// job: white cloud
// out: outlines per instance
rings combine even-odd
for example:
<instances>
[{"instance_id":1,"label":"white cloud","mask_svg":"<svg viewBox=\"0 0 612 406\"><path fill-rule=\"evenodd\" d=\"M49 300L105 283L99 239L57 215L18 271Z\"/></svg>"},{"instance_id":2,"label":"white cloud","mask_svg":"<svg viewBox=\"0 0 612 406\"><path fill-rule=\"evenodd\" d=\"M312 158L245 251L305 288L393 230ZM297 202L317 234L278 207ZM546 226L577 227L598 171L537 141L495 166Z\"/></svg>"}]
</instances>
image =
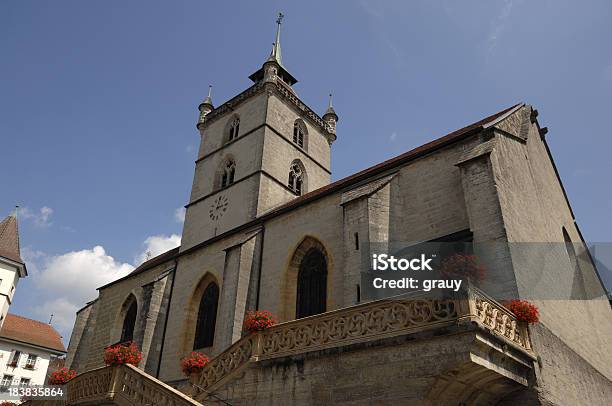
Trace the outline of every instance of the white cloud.
<instances>
[{"instance_id":1,"label":"white cloud","mask_svg":"<svg viewBox=\"0 0 612 406\"><path fill-rule=\"evenodd\" d=\"M73 251L60 255L47 258L43 266L39 266L41 270L37 278L37 286L50 292L53 297L60 297L80 306L96 297L96 288L127 275L134 269L134 265L119 262L107 254L104 248L98 245L92 248L79 251Z\"/></svg>"},{"instance_id":2,"label":"white cloud","mask_svg":"<svg viewBox=\"0 0 612 406\"><path fill-rule=\"evenodd\" d=\"M180 245L181 241L181 237L177 234L173 234L169 236L164 235L160 235L148 237L144 242L145 247L142 253L138 255L135 259L135 264L138 265L142 263L147 260L167 251Z\"/></svg>"},{"instance_id":3,"label":"white cloud","mask_svg":"<svg viewBox=\"0 0 612 406\"><path fill-rule=\"evenodd\" d=\"M47 301L46 301L40 305L34 307L34 313L38 315L40 320L47 322L53 314L52 324L67 341L70 337L69 335L73 327L75 319L76 311L86 303L83 303L78 305L64 298L59 298Z\"/></svg>"},{"instance_id":4,"label":"white cloud","mask_svg":"<svg viewBox=\"0 0 612 406\"><path fill-rule=\"evenodd\" d=\"M397 133L395 132L393 132L390 136L389 138L391 142L394 142L397 138Z\"/></svg>"},{"instance_id":5,"label":"white cloud","mask_svg":"<svg viewBox=\"0 0 612 406\"><path fill-rule=\"evenodd\" d=\"M17 211L17 215L20 219L29 220L33 222L37 226L43 228L49 227L52 223L51 222L51 217L54 211L51 207L44 206L37 212L32 210L26 207L19 208Z\"/></svg>"},{"instance_id":6,"label":"white cloud","mask_svg":"<svg viewBox=\"0 0 612 406\"><path fill-rule=\"evenodd\" d=\"M185 207L181 207L176 209L174 214L175 218L176 221L180 223L184 223L186 211L186 209Z\"/></svg>"}]
</instances>

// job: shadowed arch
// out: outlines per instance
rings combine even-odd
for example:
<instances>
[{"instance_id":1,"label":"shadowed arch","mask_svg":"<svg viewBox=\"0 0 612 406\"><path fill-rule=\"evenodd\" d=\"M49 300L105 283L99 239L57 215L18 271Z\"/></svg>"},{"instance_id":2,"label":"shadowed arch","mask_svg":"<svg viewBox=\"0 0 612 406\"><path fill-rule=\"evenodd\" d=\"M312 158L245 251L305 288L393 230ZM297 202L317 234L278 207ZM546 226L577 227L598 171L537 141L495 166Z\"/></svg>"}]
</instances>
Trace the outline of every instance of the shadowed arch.
<instances>
[{"instance_id":1,"label":"shadowed arch","mask_svg":"<svg viewBox=\"0 0 612 406\"><path fill-rule=\"evenodd\" d=\"M134 336L138 314L138 302L134 294L130 293L124 302L120 310L120 314L118 320L121 324L120 335L118 339L118 342L136 341Z\"/></svg>"},{"instance_id":2,"label":"shadowed arch","mask_svg":"<svg viewBox=\"0 0 612 406\"><path fill-rule=\"evenodd\" d=\"M329 309L331 260L326 248L318 239L308 236L301 241L293 252L286 272L282 295L283 299L283 306L281 316L283 320L291 320L297 318L322 313Z\"/></svg>"},{"instance_id":3,"label":"shadowed arch","mask_svg":"<svg viewBox=\"0 0 612 406\"><path fill-rule=\"evenodd\" d=\"M211 347L214 343L216 328L217 317L219 306L220 286L215 275L207 271L196 286L186 307L186 317L184 326L181 350L183 354L190 352L195 349Z\"/></svg>"}]
</instances>

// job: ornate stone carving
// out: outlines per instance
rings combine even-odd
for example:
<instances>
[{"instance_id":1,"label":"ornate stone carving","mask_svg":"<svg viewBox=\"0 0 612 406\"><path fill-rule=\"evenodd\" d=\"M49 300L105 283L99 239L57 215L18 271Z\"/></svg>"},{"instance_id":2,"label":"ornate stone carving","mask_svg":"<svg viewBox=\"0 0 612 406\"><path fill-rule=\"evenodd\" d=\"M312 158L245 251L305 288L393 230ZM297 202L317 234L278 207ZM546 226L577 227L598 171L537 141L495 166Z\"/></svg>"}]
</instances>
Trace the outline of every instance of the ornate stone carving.
<instances>
[{"instance_id":1,"label":"ornate stone carving","mask_svg":"<svg viewBox=\"0 0 612 406\"><path fill-rule=\"evenodd\" d=\"M512 314L500 304L473 287L468 287L452 298L430 299L416 297L398 300L380 300L280 324L256 334L252 334L241 339L213 360L193 382L197 385L195 399L230 375L240 370L250 362L363 342L456 324L464 320L476 322L492 333L505 339L526 351L531 350L527 327L520 324Z\"/></svg>"},{"instance_id":2,"label":"ornate stone carving","mask_svg":"<svg viewBox=\"0 0 612 406\"><path fill-rule=\"evenodd\" d=\"M130 364L116 367L107 367L95 369L79 375L67 384L67 400L60 402L32 402L32 404L59 405L100 404L136 405L164 406L201 405L182 393L145 373Z\"/></svg>"},{"instance_id":3,"label":"ornate stone carving","mask_svg":"<svg viewBox=\"0 0 612 406\"><path fill-rule=\"evenodd\" d=\"M237 370L242 366L247 364L250 359L253 355L253 350L257 343L259 335L249 335L236 342L225 351L211 361L197 378L195 379L194 396L195 397L202 393L201 389L205 389L218 382L226 376Z\"/></svg>"}]
</instances>

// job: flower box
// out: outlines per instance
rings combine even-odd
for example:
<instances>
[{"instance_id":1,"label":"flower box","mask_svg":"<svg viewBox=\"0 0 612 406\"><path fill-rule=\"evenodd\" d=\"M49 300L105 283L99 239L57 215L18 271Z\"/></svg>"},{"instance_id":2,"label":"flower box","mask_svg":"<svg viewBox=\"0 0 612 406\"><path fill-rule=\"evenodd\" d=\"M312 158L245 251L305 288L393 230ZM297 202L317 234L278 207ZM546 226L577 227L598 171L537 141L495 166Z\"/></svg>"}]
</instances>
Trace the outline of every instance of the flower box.
<instances>
[{"instance_id":1,"label":"flower box","mask_svg":"<svg viewBox=\"0 0 612 406\"><path fill-rule=\"evenodd\" d=\"M182 371L187 377L201 373L203 369L211 360L203 353L193 351L189 356L182 358L180 362Z\"/></svg>"},{"instance_id":2,"label":"flower box","mask_svg":"<svg viewBox=\"0 0 612 406\"><path fill-rule=\"evenodd\" d=\"M137 366L142 359L142 354L134 342L111 345L105 349L104 361L107 366L127 364L131 364Z\"/></svg>"},{"instance_id":3,"label":"flower box","mask_svg":"<svg viewBox=\"0 0 612 406\"><path fill-rule=\"evenodd\" d=\"M51 385L64 385L68 382L76 377L77 375L76 371L63 367L53 372L52 372L48 379L48 383Z\"/></svg>"},{"instance_id":4,"label":"flower box","mask_svg":"<svg viewBox=\"0 0 612 406\"><path fill-rule=\"evenodd\" d=\"M244 330L249 333L251 333L264 330L276 324L277 322L276 318L273 314L268 311L263 311L260 310L256 311L250 311L246 313L244 324Z\"/></svg>"},{"instance_id":5,"label":"flower box","mask_svg":"<svg viewBox=\"0 0 612 406\"><path fill-rule=\"evenodd\" d=\"M515 299L506 304L506 307L514 314L518 321L525 322L531 324L539 322L539 311L537 307L533 304L525 300Z\"/></svg>"}]
</instances>

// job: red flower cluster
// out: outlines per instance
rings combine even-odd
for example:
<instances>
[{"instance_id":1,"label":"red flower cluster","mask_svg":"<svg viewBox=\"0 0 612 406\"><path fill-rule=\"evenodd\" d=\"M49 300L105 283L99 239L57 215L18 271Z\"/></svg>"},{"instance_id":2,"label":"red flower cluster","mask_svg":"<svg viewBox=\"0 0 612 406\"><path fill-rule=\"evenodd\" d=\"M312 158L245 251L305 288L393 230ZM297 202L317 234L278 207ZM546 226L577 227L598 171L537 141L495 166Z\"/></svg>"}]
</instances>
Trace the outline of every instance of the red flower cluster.
<instances>
[{"instance_id":1,"label":"red flower cluster","mask_svg":"<svg viewBox=\"0 0 612 406\"><path fill-rule=\"evenodd\" d=\"M128 343L116 344L105 349L104 360L105 364L109 366L127 364L138 365L142 358L142 354L134 342L130 342Z\"/></svg>"},{"instance_id":2,"label":"red flower cluster","mask_svg":"<svg viewBox=\"0 0 612 406\"><path fill-rule=\"evenodd\" d=\"M50 385L63 385L77 376L76 371L63 367L53 372L49 377L48 381Z\"/></svg>"},{"instance_id":3,"label":"red flower cluster","mask_svg":"<svg viewBox=\"0 0 612 406\"><path fill-rule=\"evenodd\" d=\"M257 311L251 311L247 312L244 322L244 330L250 333L263 330L272 326L278 323L274 315L268 311Z\"/></svg>"},{"instance_id":4,"label":"red flower cluster","mask_svg":"<svg viewBox=\"0 0 612 406\"><path fill-rule=\"evenodd\" d=\"M194 374L199 374L203 369L211 360L203 353L193 351L189 356L182 358L180 362L182 371L186 376L190 376Z\"/></svg>"},{"instance_id":5,"label":"red flower cluster","mask_svg":"<svg viewBox=\"0 0 612 406\"><path fill-rule=\"evenodd\" d=\"M516 317L520 321L530 323L537 323L539 320L539 312L537 307L533 304L525 300L520 300L516 299L509 302L506 306Z\"/></svg>"},{"instance_id":6,"label":"red flower cluster","mask_svg":"<svg viewBox=\"0 0 612 406\"><path fill-rule=\"evenodd\" d=\"M2 401L4 402L0 402L0 406L17 406L17 403L12 402L8 401Z\"/></svg>"},{"instance_id":7,"label":"red flower cluster","mask_svg":"<svg viewBox=\"0 0 612 406\"><path fill-rule=\"evenodd\" d=\"M469 279L475 282L480 282L484 279L485 273L485 268L480 262L477 256L465 254L455 254L443 260L440 271L443 277L448 278L456 278Z\"/></svg>"}]
</instances>

